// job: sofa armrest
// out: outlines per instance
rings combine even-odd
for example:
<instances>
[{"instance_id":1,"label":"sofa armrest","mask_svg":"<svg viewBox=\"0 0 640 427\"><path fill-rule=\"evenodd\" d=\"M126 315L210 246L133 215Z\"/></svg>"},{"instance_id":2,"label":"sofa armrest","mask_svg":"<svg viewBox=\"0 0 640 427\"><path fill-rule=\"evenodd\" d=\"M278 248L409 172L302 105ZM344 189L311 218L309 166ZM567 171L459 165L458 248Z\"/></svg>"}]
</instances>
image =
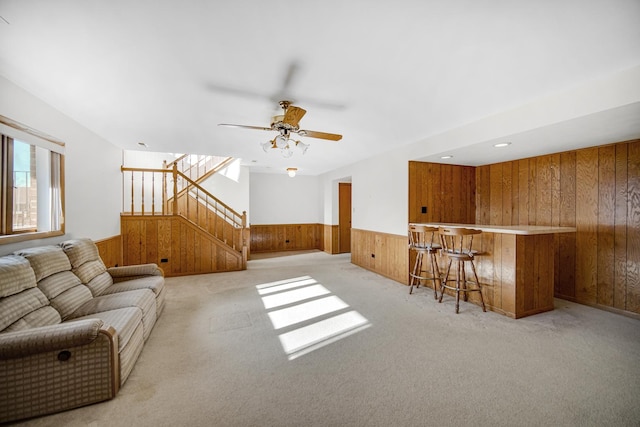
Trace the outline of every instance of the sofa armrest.
<instances>
[{"instance_id":1,"label":"sofa armrest","mask_svg":"<svg viewBox=\"0 0 640 427\"><path fill-rule=\"evenodd\" d=\"M148 264L133 265L125 266L111 267L106 270L111 276L115 282L120 282L146 276L164 276L163 270L157 266L157 264L150 263Z\"/></svg>"},{"instance_id":2,"label":"sofa armrest","mask_svg":"<svg viewBox=\"0 0 640 427\"><path fill-rule=\"evenodd\" d=\"M85 319L21 331L0 334L0 424L66 410L113 398L117 394L120 384L120 365L118 351L118 336L113 327L104 325L101 319Z\"/></svg>"},{"instance_id":3,"label":"sofa armrest","mask_svg":"<svg viewBox=\"0 0 640 427\"><path fill-rule=\"evenodd\" d=\"M0 360L22 357L35 354L58 350L62 350L83 345L89 344L95 340L103 326L103 321L98 319L86 319L79 321L74 321L20 331L0 334ZM111 335L115 335L115 332L111 326L104 330Z\"/></svg>"}]
</instances>

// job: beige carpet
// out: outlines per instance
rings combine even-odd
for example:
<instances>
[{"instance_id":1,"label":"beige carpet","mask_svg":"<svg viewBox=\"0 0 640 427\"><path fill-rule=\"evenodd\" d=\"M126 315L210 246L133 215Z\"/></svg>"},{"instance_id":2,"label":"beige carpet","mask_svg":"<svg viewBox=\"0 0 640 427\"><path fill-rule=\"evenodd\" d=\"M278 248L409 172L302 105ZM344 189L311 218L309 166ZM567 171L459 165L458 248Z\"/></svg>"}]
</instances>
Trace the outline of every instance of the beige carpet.
<instances>
[{"instance_id":1,"label":"beige carpet","mask_svg":"<svg viewBox=\"0 0 640 427\"><path fill-rule=\"evenodd\" d=\"M114 400L22 423L35 426L472 426L640 426L640 321L557 299L555 311L514 321L491 312L483 313L478 306L461 302L460 314L455 315L452 297L438 305L429 289L420 288L410 296L406 287L350 264L349 254L333 256L318 252L252 260L247 271L167 279L167 305L130 377Z\"/></svg>"}]
</instances>

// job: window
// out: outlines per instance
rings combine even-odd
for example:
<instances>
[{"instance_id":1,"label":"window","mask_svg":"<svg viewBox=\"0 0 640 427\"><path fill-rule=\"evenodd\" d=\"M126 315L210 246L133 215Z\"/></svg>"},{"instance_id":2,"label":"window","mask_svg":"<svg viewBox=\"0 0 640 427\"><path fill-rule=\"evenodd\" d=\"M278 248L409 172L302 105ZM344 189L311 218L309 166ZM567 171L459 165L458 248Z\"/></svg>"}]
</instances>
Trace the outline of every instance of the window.
<instances>
[{"instance_id":1,"label":"window","mask_svg":"<svg viewBox=\"0 0 640 427\"><path fill-rule=\"evenodd\" d=\"M2 208L2 214L0 218L0 244L59 235L64 234L64 144L52 138L0 115L1 158L0 167L0 204Z\"/></svg>"}]
</instances>

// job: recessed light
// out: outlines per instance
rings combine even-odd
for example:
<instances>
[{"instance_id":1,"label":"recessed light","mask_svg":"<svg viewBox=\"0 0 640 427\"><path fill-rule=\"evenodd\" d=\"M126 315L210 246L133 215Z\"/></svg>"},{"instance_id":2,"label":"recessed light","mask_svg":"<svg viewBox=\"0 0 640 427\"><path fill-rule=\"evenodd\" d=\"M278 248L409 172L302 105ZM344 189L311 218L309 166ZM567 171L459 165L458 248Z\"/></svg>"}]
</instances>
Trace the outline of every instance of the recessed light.
<instances>
[{"instance_id":1,"label":"recessed light","mask_svg":"<svg viewBox=\"0 0 640 427\"><path fill-rule=\"evenodd\" d=\"M451 155L445 155L440 157L442 159L450 159L454 157Z\"/></svg>"},{"instance_id":2,"label":"recessed light","mask_svg":"<svg viewBox=\"0 0 640 427\"><path fill-rule=\"evenodd\" d=\"M498 143L493 145L494 147L499 148L506 147L512 144L510 143L512 142L504 142L502 143Z\"/></svg>"}]
</instances>

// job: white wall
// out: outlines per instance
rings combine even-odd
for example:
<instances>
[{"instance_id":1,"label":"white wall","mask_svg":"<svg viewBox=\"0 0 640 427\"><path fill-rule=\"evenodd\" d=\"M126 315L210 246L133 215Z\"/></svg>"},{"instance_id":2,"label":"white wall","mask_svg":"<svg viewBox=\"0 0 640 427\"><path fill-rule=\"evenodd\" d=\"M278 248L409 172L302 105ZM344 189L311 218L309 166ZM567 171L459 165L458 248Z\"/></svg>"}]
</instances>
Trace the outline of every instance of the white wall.
<instances>
[{"instance_id":1,"label":"white wall","mask_svg":"<svg viewBox=\"0 0 640 427\"><path fill-rule=\"evenodd\" d=\"M284 174L272 174L250 173L250 208L252 224L282 224L323 223L322 208L322 195L319 177L299 175L291 178Z\"/></svg>"},{"instance_id":2,"label":"white wall","mask_svg":"<svg viewBox=\"0 0 640 427\"><path fill-rule=\"evenodd\" d=\"M338 225L338 183L350 181L344 177L351 177L352 187L352 228L396 234L405 234L408 217L408 160L405 153L394 152L371 158L343 168L335 170L320 176L324 202L323 217L322 223L330 225Z\"/></svg>"},{"instance_id":3,"label":"white wall","mask_svg":"<svg viewBox=\"0 0 640 427\"><path fill-rule=\"evenodd\" d=\"M120 234L121 177L120 179L121 150L93 133L49 105L0 76L0 114L31 127L65 142L65 224L66 234L60 237L36 240L5 245L0 245L0 256L22 248L56 243L70 238L87 237L96 240Z\"/></svg>"},{"instance_id":4,"label":"white wall","mask_svg":"<svg viewBox=\"0 0 640 427\"><path fill-rule=\"evenodd\" d=\"M351 176L352 180L352 228L405 235L408 218L408 162L487 140L543 127L640 101L640 67L635 67L605 78L579 85L570 90L538 99L528 104L474 122L402 147L397 147L393 151L364 160L319 176L322 194L324 224L338 224L337 213L338 198L337 183L341 178ZM597 144L612 143L618 141L604 141Z\"/></svg>"},{"instance_id":5,"label":"white wall","mask_svg":"<svg viewBox=\"0 0 640 427\"><path fill-rule=\"evenodd\" d=\"M163 168L163 160L168 163L173 161L177 158L174 154L170 153L155 152L146 150L123 150L123 166L141 168Z\"/></svg>"}]
</instances>

